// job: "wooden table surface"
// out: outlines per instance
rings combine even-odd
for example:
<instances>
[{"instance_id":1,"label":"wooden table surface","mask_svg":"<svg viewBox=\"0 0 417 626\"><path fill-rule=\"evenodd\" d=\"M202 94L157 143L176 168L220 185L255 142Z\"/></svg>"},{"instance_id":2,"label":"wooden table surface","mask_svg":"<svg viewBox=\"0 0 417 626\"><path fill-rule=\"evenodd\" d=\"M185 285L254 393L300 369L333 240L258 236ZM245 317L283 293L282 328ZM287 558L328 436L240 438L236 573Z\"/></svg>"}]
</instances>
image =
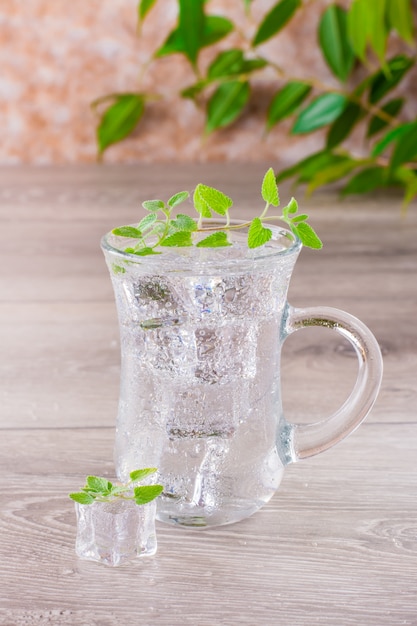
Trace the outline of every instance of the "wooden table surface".
<instances>
[{"instance_id":1,"label":"wooden table surface","mask_svg":"<svg viewBox=\"0 0 417 626\"><path fill-rule=\"evenodd\" d=\"M393 193L342 201L330 190L303 200L303 190L297 193L326 244L322 252L303 250L293 276L288 300L295 306L323 304L345 309L362 319L374 331L384 354L384 380L378 400L364 424L344 442L322 455L288 466L279 491L259 513L237 524L204 531L189 530L158 524L158 554L115 569L76 559L74 548L76 527L73 505L66 494L79 487L86 474L113 475L112 454L119 379L118 327L111 283L99 246L99 237L113 226L139 220L141 200L194 188L197 181L216 186L235 198L236 211L247 217L259 203L259 189L265 165L210 165L204 166L88 166L0 169L1 278L0 513L0 625L202 626L246 624L252 626L345 626L417 625L417 205L411 205L405 218L401 216L400 199ZM343 340L324 330L307 330L290 337L284 346L282 384L287 420L312 421L329 414L345 399L356 371L356 360ZM289 186L282 185L281 197L289 199Z\"/></svg>"}]
</instances>

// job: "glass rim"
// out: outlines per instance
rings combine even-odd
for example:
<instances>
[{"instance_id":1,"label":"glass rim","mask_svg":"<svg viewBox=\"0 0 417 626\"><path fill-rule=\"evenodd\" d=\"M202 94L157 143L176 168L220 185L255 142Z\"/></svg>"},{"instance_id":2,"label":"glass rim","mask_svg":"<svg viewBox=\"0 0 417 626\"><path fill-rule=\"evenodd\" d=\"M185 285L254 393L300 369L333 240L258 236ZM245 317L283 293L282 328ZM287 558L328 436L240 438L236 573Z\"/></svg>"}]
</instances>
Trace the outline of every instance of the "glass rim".
<instances>
[{"instance_id":1,"label":"glass rim","mask_svg":"<svg viewBox=\"0 0 417 626\"><path fill-rule=\"evenodd\" d=\"M264 246L252 249L255 255L251 257L233 258L216 258L216 252L226 249L224 247L214 248L199 248L206 252L206 256L203 262L204 266L217 265L221 265L226 266L230 264L248 263L255 264L278 257L287 257L297 253L302 249L302 242L294 232L280 224L268 224L267 227L271 229L276 235L281 234L282 237L286 237L289 242L288 247L275 250L269 247L267 252L263 253ZM117 237L110 230L101 237L100 245L103 251L111 254L130 263L141 264L154 264L167 262L172 265L172 256L167 257L163 254L141 256L133 253L127 252L115 246L109 241L110 237ZM203 220L203 224L213 225L226 225L226 219L218 218L214 220ZM247 225L248 228L251 220L231 219L228 225ZM166 247L164 250L171 253L177 251L190 249L187 245L183 247ZM179 260L191 264L198 264L198 261L185 256L178 255ZM207 258L207 253L210 254L211 251L213 254L211 258ZM292 238L292 242L288 236L289 234ZM240 232L245 232L243 227Z\"/></svg>"}]
</instances>

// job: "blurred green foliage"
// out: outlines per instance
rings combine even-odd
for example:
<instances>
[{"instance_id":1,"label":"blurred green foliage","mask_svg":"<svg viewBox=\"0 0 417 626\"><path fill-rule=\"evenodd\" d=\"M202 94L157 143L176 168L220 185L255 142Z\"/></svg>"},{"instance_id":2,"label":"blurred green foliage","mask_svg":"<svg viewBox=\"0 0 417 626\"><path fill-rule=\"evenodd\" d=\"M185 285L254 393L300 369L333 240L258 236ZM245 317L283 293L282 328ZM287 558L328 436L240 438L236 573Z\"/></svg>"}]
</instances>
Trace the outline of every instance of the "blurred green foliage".
<instances>
[{"instance_id":1,"label":"blurred green foliage","mask_svg":"<svg viewBox=\"0 0 417 626\"><path fill-rule=\"evenodd\" d=\"M178 21L173 31L167 34L163 45L153 51L151 61L157 64L158 58L175 54L185 55L195 75L195 82L181 92L181 96L192 100L205 111L206 119L204 133L208 134L237 122L245 110L251 96L254 77L271 68L275 73L276 90L271 99L265 121L267 132L286 118L292 118L291 135L309 134L320 128L327 128L325 144L322 149L276 175L278 182L291 177L298 183L307 184L309 193L326 184L343 180L343 194L367 193L378 188L397 186L403 189L405 204L417 195L417 118L405 121L400 115L406 103L406 97L395 97L395 90L415 64L412 0L352 0L343 6L336 2L323 7L318 23L317 44L331 73L340 83L335 89L314 77L301 79L289 76L280 60L268 57L261 45L279 35L296 14L306 14L302 0L283 0L271 3L271 8L256 27L254 36L250 38L239 28L243 46L222 49L203 73L199 66L199 56L202 49L224 40L237 27L229 18L208 13L210 3L206 0L178 0ZM100 98L92 104L99 116L97 135L99 158L113 144L126 138L135 130L154 95L142 92L115 93ZM365 125L367 155L359 158L350 153L344 144L358 124ZM141 0L137 7L138 37L145 19L152 19L152 8L159 0ZM388 52L391 38L402 41L405 52L390 56ZM252 0L240 0L247 17L251 18Z\"/></svg>"}]
</instances>

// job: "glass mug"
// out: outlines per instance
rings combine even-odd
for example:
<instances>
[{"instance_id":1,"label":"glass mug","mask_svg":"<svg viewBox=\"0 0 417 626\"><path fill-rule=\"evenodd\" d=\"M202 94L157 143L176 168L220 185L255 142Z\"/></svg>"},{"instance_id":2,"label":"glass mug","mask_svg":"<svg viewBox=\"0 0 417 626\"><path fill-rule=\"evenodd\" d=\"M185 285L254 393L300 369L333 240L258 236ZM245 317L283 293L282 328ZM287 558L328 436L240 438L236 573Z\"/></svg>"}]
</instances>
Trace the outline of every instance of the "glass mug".
<instances>
[{"instance_id":1,"label":"glass mug","mask_svg":"<svg viewBox=\"0 0 417 626\"><path fill-rule=\"evenodd\" d=\"M271 226L273 237L267 244L252 251L247 248L245 230L230 231L234 245L226 248L165 248L162 254L142 257L122 251L131 243L110 233L102 238L102 247L112 278L119 318L121 346L121 376L115 447L116 474L124 482L136 467L157 467L164 492L158 499L157 520L186 526L203 527L232 523L248 517L269 501L279 486L286 465L325 451L351 433L365 418L377 397L382 375L382 358L376 339L365 325L346 312L327 307L293 308L286 302L290 278L302 245L287 230ZM310 326L320 326L335 330L351 343L357 354L359 365L357 378L349 398L331 417L313 424L299 425L287 422L282 411L280 383L280 353L282 344L291 333Z\"/></svg>"}]
</instances>

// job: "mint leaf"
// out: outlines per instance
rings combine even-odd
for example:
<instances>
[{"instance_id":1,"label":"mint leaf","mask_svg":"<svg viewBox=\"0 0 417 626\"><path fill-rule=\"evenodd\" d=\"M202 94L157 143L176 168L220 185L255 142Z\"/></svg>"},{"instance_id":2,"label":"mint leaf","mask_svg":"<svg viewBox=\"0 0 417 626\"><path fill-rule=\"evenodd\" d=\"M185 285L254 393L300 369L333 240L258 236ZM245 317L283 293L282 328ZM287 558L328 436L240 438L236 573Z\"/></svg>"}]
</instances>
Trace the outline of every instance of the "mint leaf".
<instances>
[{"instance_id":1,"label":"mint leaf","mask_svg":"<svg viewBox=\"0 0 417 626\"><path fill-rule=\"evenodd\" d=\"M69 497L76 502L80 504L87 505L92 504L95 500L94 496L84 492L75 492L77 493L73 493L69 494Z\"/></svg>"},{"instance_id":2,"label":"mint leaf","mask_svg":"<svg viewBox=\"0 0 417 626\"><path fill-rule=\"evenodd\" d=\"M205 234L195 246L202 248L214 248L231 246L227 232L230 228L229 211L233 204L232 199L215 188L199 183L193 193L194 208L199 216L198 220L180 212L172 219L173 207L187 199L190 194L185 190L171 196L166 205L162 200L156 199L143 202L143 207L150 212L135 226L123 226L112 230L114 234L139 240L123 250L127 253L142 256L162 254L158 247L189 247L194 245L193 233L197 231ZM293 234L299 237L305 245L317 249L322 247L322 243L312 228L307 223L308 215L303 213L298 214L298 204L294 198L283 208L280 216L267 216L270 206L279 206L280 201L277 183L278 179L295 173L296 168L291 168L279 176L275 176L272 166L264 175L261 190L262 197L266 204L259 216L250 222L248 233L248 247L255 248L263 245L272 238L272 230L264 225L269 219L280 219L292 230ZM345 157L335 166L333 161L339 159L338 155L323 151L304 160L306 163L314 160L313 180L302 170L299 179L303 182L310 182L310 187L324 183L322 178L325 174L327 182L330 174L334 176L333 169L343 167L343 174L349 173L352 169L362 163ZM214 227L203 223L203 218L211 219L216 213L227 218L223 225L214 223ZM125 268L116 266L113 271L122 273ZM247 221L239 226L234 224L233 228L248 227ZM397 136L389 141L395 141L403 147ZM322 162L325 155L326 161L324 171ZM413 129L417 123L406 126Z\"/></svg>"},{"instance_id":3,"label":"mint leaf","mask_svg":"<svg viewBox=\"0 0 417 626\"><path fill-rule=\"evenodd\" d=\"M165 207L165 203L160 200L150 200L142 202L142 205L146 210L151 211L157 211L160 209L164 209Z\"/></svg>"},{"instance_id":4,"label":"mint leaf","mask_svg":"<svg viewBox=\"0 0 417 626\"><path fill-rule=\"evenodd\" d=\"M134 238L141 238L142 234L139 229L131 226L121 226L123 227L119 227L112 230L112 234L123 237Z\"/></svg>"},{"instance_id":5,"label":"mint leaf","mask_svg":"<svg viewBox=\"0 0 417 626\"><path fill-rule=\"evenodd\" d=\"M292 226L292 230L299 238L304 245L311 248L316 249L321 249L323 244L311 226L304 222Z\"/></svg>"},{"instance_id":6,"label":"mint leaf","mask_svg":"<svg viewBox=\"0 0 417 626\"><path fill-rule=\"evenodd\" d=\"M188 215L181 214L177 214L176 218L173 220L171 220L171 224L176 230L181 231L187 231L191 232L196 231L198 227L196 221Z\"/></svg>"},{"instance_id":7,"label":"mint leaf","mask_svg":"<svg viewBox=\"0 0 417 626\"><path fill-rule=\"evenodd\" d=\"M69 494L69 497L74 501L80 504L87 505L92 504L97 497L97 502L112 502L120 498L130 500L134 500L136 504L145 504L156 498L164 490L161 485L149 485L134 488L132 496L132 482L144 479L144 478L157 472L157 468L154 467L135 470L130 473L130 480L125 484L113 484L105 478L93 476L86 477L86 486L80 491Z\"/></svg>"},{"instance_id":8,"label":"mint leaf","mask_svg":"<svg viewBox=\"0 0 417 626\"><path fill-rule=\"evenodd\" d=\"M189 196L189 192L188 191L184 191L174 194L168 201L168 205L172 208L176 206L186 200Z\"/></svg>"},{"instance_id":9,"label":"mint leaf","mask_svg":"<svg viewBox=\"0 0 417 626\"><path fill-rule=\"evenodd\" d=\"M138 229L142 232L148 229L154 224L157 219L157 215L154 212L147 215L140 221L138 225Z\"/></svg>"},{"instance_id":10,"label":"mint leaf","mask_svg":"<svg viewBox=\"0 0 417 626\"><path fill-rule=\"evenodd\" d=\"M261 190L263 200L273 206L279 206L279 198L278 189L274 172L271 167L266 173L263 180Z\"/></svg>"},{"instance_id":11,"label":"mint leaf","mask_svg":"<svg viewBox=\"0 0 417 626\"><path fill-rule=\"evenodd\" d=\"M143 248L137 249L131 248L127 248L126 247L125 252L137 255L138 256L145 256L149 255L162 254L159 252L154 250L153 248L149 247L145 247Z\"/></svg>"},{"instance_id":12,"label":"mint leaf","mask_svg":"<svg viewBox=\"0 0 417 626\"><path fill-rule=\"evenodd\" d=\"M134 488L134 497L136 504L141 505L145 504L152 501L162 493L163 489L162 485L150 485L148 486L142 486Z\"/></svg>"},{"instance_id":13,"label":"mint leaf","mask_svg":"<svg viewBox=\"0 0 417 626\"><path fill-rule=\"evenodd\" d=\"M160 245L166 247L188 247L193 245L191 238L191 232L185 231L179 231L167 237L160 242Z\"/></svg>"},{"instance_id":14,"label":"mint leaf","mask_svg":"<svg viewBox=\"0 0 417 626\"><path fill-rule=\"evenodd\" d=\"M248 247L252 249L261 246L270 240L272 236L272 231L269 229L264 227L260 219L261 218L254 218L251 223L249 228L248 235Z\"/></svg>"},{"instance_id":15,"label":"mint leaf","mask_svg":"<svg viewBox=\"0 0 417 626\"><path fill-rule=\"evenodd\" d=\"M306 214L300 214L292 218L292 220L291 220L293 224L301 222L307 220L309 216Z\"/></svg>"},{"instance_id":16,"label":"mint leaf","mask_svg":"<svg viewBox=\"0 0 417 626\"><path fill-rule=\"evenodd\" d=\"M196 245L196 247L204 247L211 248L231 246L232 245L228 240L226 232L220 231L219 232L215 232L200 241Z\"/></svg>"},{"instance_id":17,"label":"mint leaf","mask_svg":"<svg viewBox=\"0 0 417 626\"><path fill-rule=\"evenodd\" d=\"M283 210L283 214L284 216L288 216L290 214L295 214L298 210L298 204L296 200L292 197L290 201L287 205Z\"/></svg>"},{"instance_id":18,"label":"mint leaf","mask_svg":"<svg viewBox=\"0 0 417 626\"><path fill-rule=\"evenodd\" d=\"M130 478L132 482L143 480L144 478L157 472L157 468L148 468L135 470L130 473Z\"/></svg>"},{"instance_id":19,"label":"mint leaf","mask_svg":"<svg viewBox=\"0 0 417 626\"><path fill-rule=\"evenodd\" d=\"M109 491L112 487L112 483L105 478L94 476L88 476L86 480L86 488L92 491L97 492L102 492Z\"/></svg>"},{"instance_id":20,"label":"mint leaf","mask_svg":"<svg viewBox=\"0 0 417 626\"><path fill-rule=\"evenodd\" d=\"M193 196L193 200L194 206L197 212L203 217L207 218L211 218L212 214L209 207L200 194L200 187L203 186L199 184L195 189Z\"/></svg>"},{"instance_id":21,"label":"mint leaf","mask_svg":"<svg viewBox=\"0 0 417 626\"><path fill-rule=\"evenodd\" d=\"M233 200L221 192L211 187L205 185L199 184L197 187L199 196L201 199L209 209L209 210L221 215L224 216L233 204Z\"/></svg>"},{"instance_id":22,"label":"mint leaf","mask_svg":"<svg viewBox=\"0 0 417 626\"><path fill-rule=\"evenodd\" d=\"M109 500L111 500L129 491L130 487L129 487L122 485L114 485L109 493Z\"/></svg>"}]
</instances>

